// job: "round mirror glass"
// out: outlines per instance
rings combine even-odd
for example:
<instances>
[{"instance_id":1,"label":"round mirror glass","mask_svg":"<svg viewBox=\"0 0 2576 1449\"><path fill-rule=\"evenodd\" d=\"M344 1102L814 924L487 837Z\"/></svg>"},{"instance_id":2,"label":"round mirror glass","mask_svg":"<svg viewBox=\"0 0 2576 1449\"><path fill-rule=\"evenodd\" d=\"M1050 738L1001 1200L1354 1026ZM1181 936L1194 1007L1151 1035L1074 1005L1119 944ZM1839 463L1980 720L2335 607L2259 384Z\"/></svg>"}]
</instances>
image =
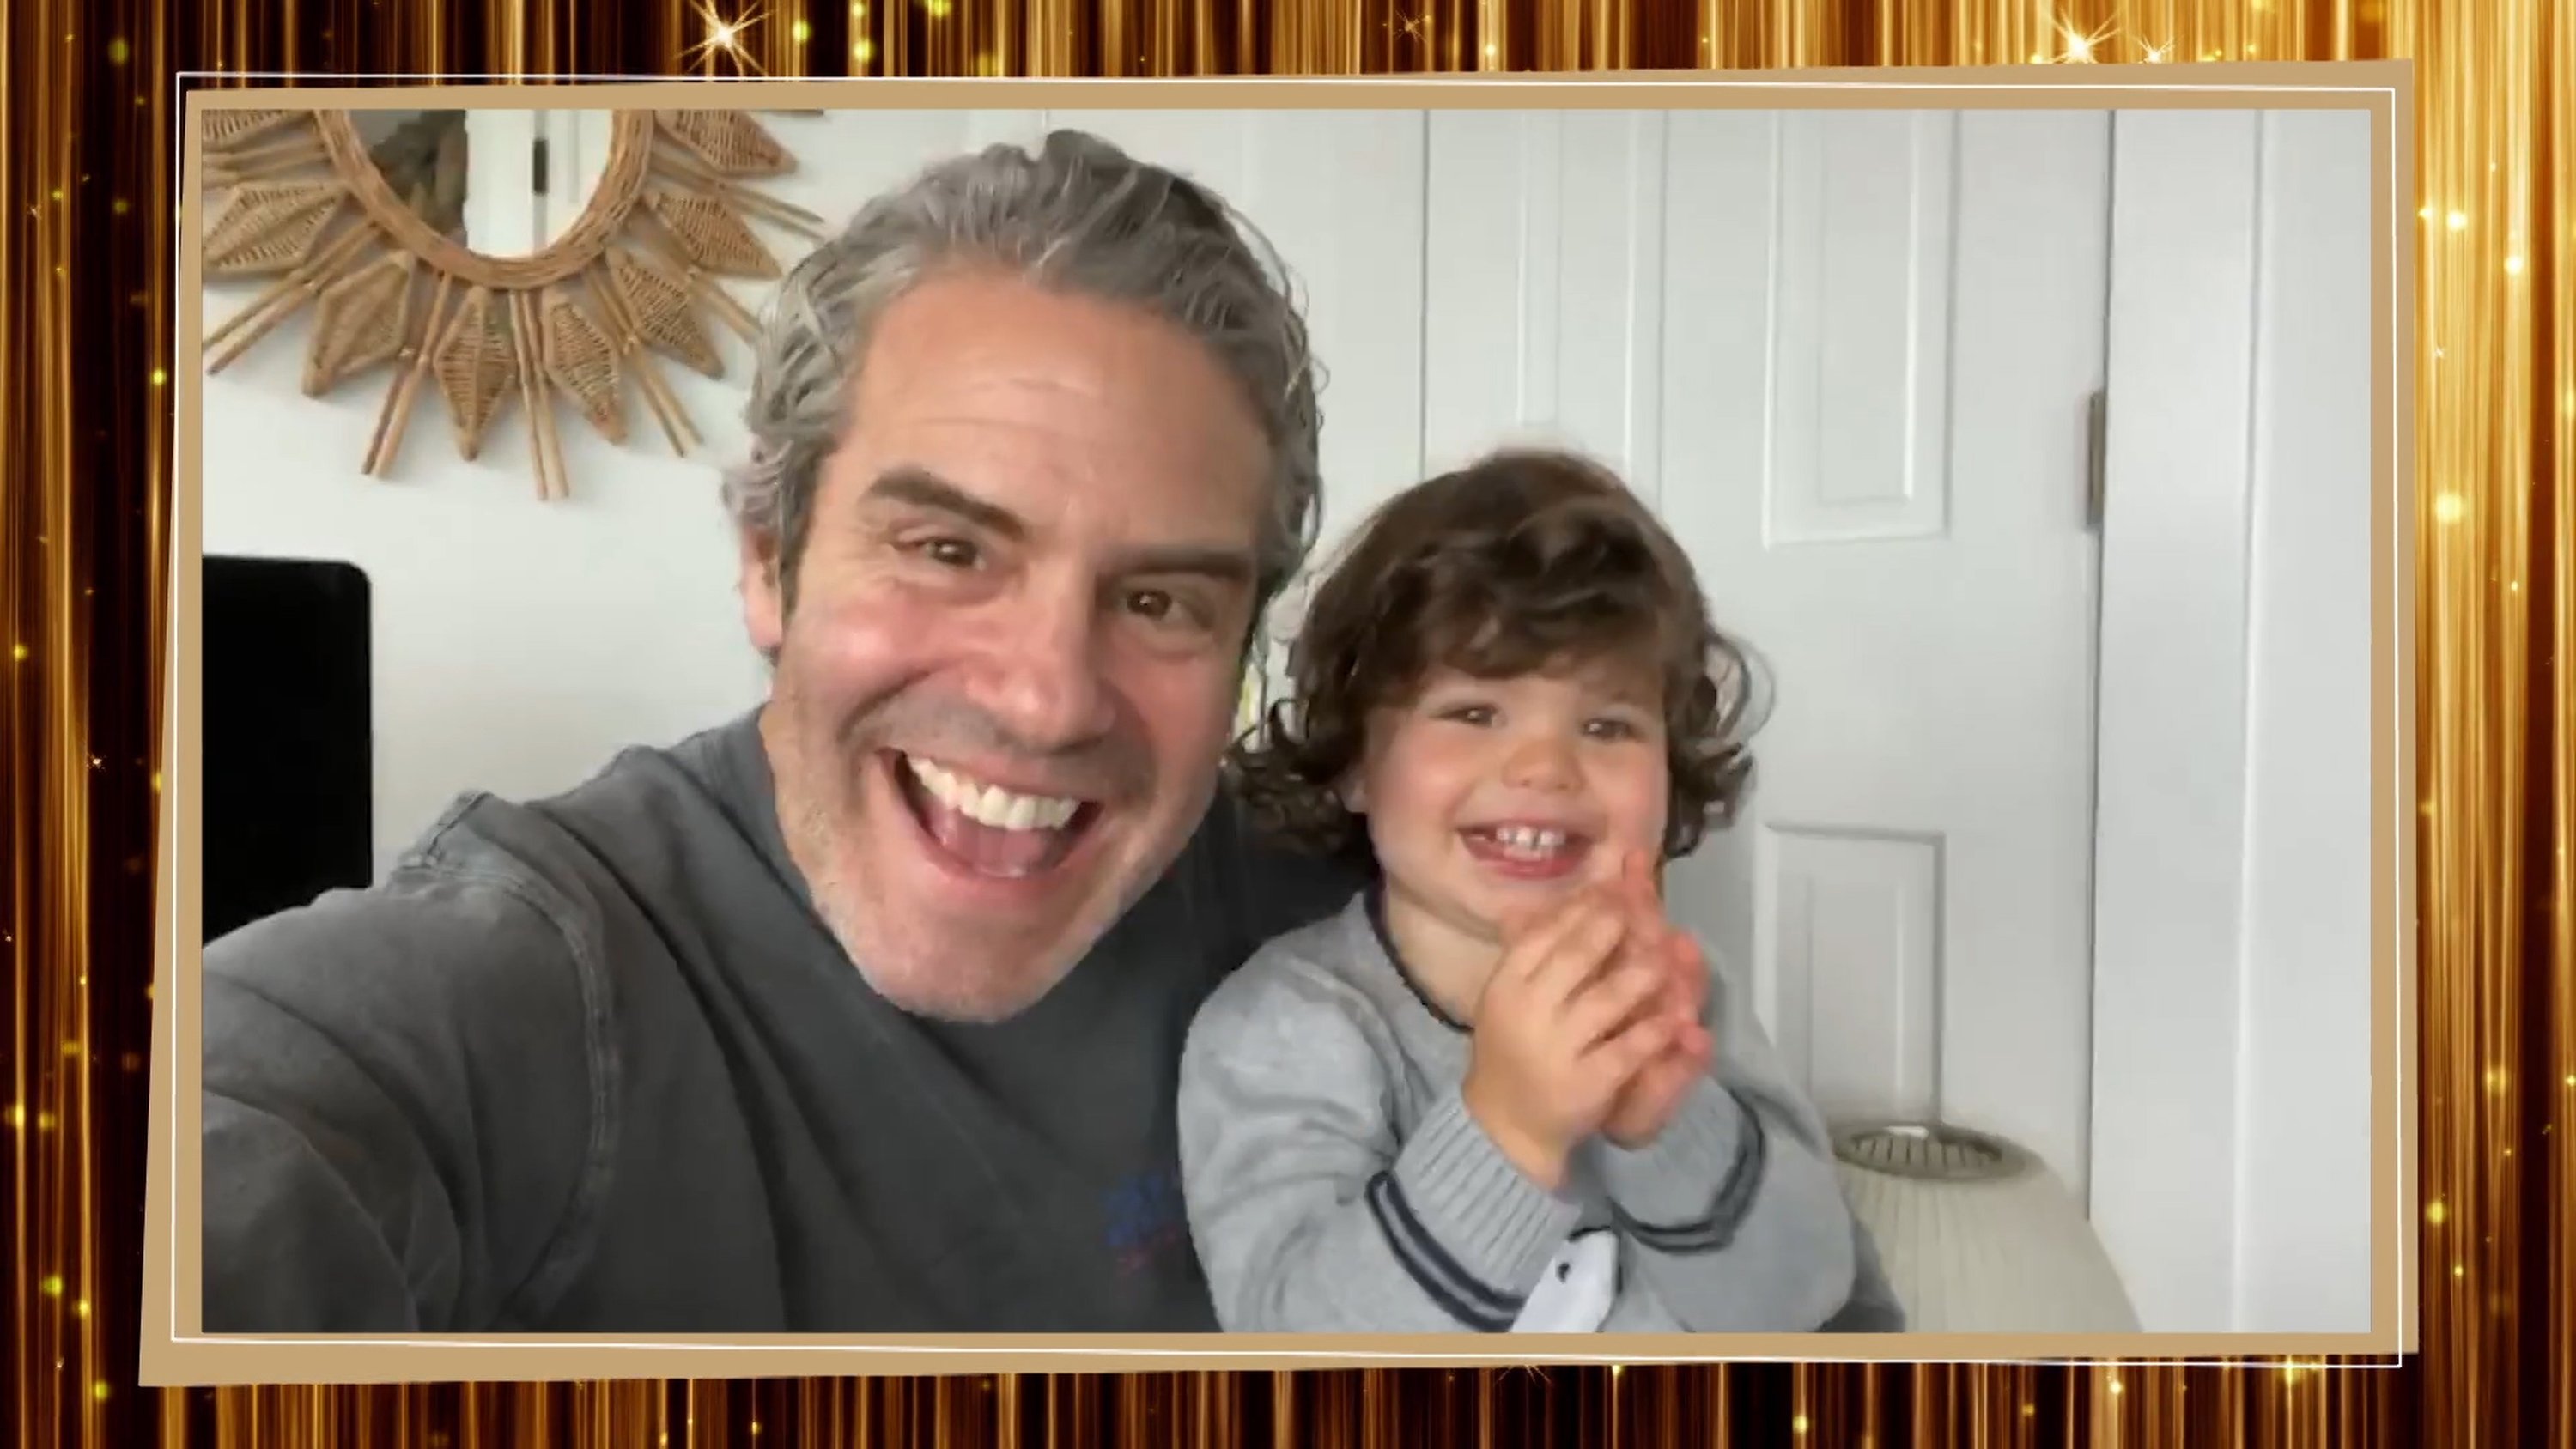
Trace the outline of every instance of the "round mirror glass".
<instances>
[{"instance_id":1,"label":"round mirror glass","mask_svg":"<svg viewBox=\"0 0 2576 1449\"><path fill-rule=\"evenodd\" d=\"M360 140L397 198L443 237L492 258L535 255L562 237L584 213L608 163L615 113L605 110L471 110L356 110L348 113Z\"/></svg>"}]
</instances>

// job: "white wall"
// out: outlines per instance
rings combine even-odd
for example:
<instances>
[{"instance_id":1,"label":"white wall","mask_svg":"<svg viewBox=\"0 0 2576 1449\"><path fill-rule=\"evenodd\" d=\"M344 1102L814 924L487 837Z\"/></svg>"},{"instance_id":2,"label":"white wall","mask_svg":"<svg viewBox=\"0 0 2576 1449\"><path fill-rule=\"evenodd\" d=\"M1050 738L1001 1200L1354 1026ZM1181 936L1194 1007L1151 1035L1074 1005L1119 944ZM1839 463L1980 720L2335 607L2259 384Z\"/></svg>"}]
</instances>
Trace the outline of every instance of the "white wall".
<instances>
[{"instance_id":1,"label":"white wall","mask_svg":"<svg viewBox=\"0 0 2576 1449\"><path fill-rule=\"evenodd\" d=\"M2371 1181L2368 1079L2397 1065L2369 1060L2370 858L2369 724L2370 446L2370 143L2361 114L2289 110L2263 118L2262 310L2257 330L2252 552L2244 1031L2245 1096L2240 1108L2235 1320L2245 1330L2367 1323Z\"/></svg>"},{"instance_id":2,"label":"white wall","mask_svg":"<svg viewBox=\"0 0 2576 1449\"><path fill-rule=\"evenodd\" d=\"M2119 117L2115 169L2097 866L2093 1214L2151 1330L2360 1331L2369 1328L2370 1087L2369 1031L2370 148L2360 112L2154 112Z\"/></svg>"}]
</instances>

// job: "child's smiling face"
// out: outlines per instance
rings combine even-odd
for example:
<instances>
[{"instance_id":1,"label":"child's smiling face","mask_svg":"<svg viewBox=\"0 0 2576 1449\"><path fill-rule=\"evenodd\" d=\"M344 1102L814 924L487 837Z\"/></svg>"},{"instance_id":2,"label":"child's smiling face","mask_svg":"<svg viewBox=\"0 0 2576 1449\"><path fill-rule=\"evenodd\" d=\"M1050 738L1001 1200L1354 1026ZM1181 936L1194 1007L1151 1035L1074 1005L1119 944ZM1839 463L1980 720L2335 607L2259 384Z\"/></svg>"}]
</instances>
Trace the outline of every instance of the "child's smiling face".
<instances>
[{"instance_id":1,"label":"child's smiling face","mask_svg":"<svg viewBox=\"0 0 2576 1449\"><path fill-rule=\"evenodd\" d=\"M1370 718L1366 753L1347 789L1350 808L1362 815L1389 886L1390 908L1425 913L1450 930L1485 943L1495 941L1504 918L1614 873L1621 853L1634 848L1659 861L1665 837L1670 785L1661 688L1651 668L1606 664L1487 680L1448 670L1434 672L1410 701L1382 707Z\"/></svg>"}]
</instances>

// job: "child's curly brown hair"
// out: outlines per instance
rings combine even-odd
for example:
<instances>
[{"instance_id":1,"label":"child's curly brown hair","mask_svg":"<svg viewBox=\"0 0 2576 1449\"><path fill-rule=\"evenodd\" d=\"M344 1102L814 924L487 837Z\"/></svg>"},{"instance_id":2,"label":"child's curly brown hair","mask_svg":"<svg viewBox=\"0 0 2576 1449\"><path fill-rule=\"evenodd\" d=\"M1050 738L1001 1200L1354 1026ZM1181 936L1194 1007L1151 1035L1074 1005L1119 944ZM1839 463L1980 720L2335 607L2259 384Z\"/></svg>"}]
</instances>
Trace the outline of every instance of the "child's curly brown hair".
<instances>
[{"instance_id":1,"label":"child's curly brown hair","mask_svg":"<svg viewBox=\"0 0 2576 1449\"><path fill-rule=\"evenodd\" d=\"M1715 629L1688 556L1618 476L1591 460L1563 451L1506 450L1407 490L1370 517L1317 589L1289 654L1291 694L1231 750L1227 768L1240 797L1260 826L1288 841L1331 854L1365 848L1365 831L1338 791L1365 754L1369 718L1379 708L1406 703L1437 668L1502 679L1591 659L1626 657L1651 667L1661 680L1670 788L1664 856L1675 859L1696 848L1708 827L1731 819L1750 770L1751 663L1744 649Z\"/></svg>"}]
</instances>

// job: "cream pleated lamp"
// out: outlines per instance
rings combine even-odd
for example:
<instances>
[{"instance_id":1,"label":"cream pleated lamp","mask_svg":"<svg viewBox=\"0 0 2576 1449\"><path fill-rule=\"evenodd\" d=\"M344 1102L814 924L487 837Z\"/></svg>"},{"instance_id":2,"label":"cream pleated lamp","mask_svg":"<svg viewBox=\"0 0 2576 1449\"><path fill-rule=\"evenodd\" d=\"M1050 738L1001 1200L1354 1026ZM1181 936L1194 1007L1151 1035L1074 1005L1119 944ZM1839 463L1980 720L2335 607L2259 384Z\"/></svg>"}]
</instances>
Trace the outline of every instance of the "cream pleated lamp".
<instances>
[{"instance_id":1,"label":"cream pleated lamp","mask_svg":"<svg viewBox=\"0 0 2576 1449\"><path fill-rule=\"evenodd\" d=\"M1966 1333L2129 1333L2140 1328L2120 1278L2071 1190L2032 1153L1994 1136L1937 1124L1887 1122L1842 1126L1833 1133L1839 1169L1851 1206L1877 1243L1891 1285L1907 1311L1908 1331Z\"/></svg>"}]
</instances>

